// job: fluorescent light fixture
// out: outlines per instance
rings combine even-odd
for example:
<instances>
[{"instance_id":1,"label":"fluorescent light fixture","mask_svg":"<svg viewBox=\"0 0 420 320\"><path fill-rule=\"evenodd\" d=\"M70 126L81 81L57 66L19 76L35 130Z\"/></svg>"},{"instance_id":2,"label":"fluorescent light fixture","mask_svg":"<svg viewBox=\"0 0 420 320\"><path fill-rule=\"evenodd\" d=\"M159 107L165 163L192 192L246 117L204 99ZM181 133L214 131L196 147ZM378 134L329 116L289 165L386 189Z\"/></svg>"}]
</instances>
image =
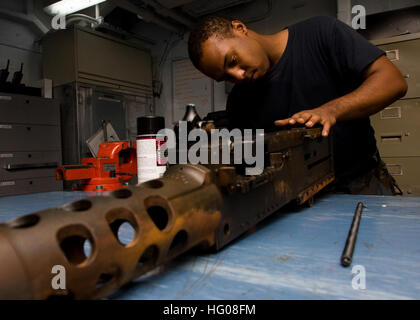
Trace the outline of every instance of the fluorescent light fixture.
<instances>
[{"instance_id":1,"label":"fluorescent light fixture","mask_svg":"<svg viewBox=\"0 0 420 320\"><path fill-rule=\"evenodd\" d=\"M51 15L67 15L84 9L106 1L107 0L62 0L54 3L44 8L44 11Z\"/></svg>"}]
</instances>

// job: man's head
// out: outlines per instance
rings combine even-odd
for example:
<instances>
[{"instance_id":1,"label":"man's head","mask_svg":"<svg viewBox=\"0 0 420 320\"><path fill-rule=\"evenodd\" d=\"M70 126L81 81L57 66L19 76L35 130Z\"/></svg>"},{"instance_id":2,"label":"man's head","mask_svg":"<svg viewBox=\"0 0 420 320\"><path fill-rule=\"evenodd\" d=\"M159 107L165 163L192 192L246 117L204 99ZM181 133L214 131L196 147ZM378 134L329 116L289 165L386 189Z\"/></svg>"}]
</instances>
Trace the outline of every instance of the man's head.
<instances>
[{"instance_id":1,"label":"man's head","mask_svg":"<svg viewBox=\"0 0 420 320\"><path fill-rule=\"evenodd\" d=\"M270 66L270 61L267 52L258 40L258 36L255 32L249 31L243 23L237 20L231 20L219 17L210 17L199 22L190 35L188 45L189 55L195 67L208 76L218 81L228 80L232 82L239 83L256 80L264 75L268 70Z\"/></svg>"}]
</instances>

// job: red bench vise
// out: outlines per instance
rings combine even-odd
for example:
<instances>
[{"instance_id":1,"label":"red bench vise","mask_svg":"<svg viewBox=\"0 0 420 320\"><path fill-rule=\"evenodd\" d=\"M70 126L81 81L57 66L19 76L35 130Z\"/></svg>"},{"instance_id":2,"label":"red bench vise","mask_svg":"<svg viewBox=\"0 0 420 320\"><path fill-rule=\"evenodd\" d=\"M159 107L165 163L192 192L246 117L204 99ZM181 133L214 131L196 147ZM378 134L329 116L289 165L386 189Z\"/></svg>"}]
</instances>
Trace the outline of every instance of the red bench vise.
<instances>
[{"instance_id":1,"label":"red bench vise","mask_svg":"<svg viewBox=\"0 0 420 320\"><path fill-rule=\"evenodd\" d=\"M83 158L80 165L64 165L57 168L56 173L57 180L63 180L67 181L76 180L81 180L80 184L72 190L91 191L108 191L118 189L124 187L124 181L128 181L135 175L137 175L137 164L136 143L128 141L119 141L117 142L104 142L100 144L96 158Z\"/></svg>"}]
</instances>

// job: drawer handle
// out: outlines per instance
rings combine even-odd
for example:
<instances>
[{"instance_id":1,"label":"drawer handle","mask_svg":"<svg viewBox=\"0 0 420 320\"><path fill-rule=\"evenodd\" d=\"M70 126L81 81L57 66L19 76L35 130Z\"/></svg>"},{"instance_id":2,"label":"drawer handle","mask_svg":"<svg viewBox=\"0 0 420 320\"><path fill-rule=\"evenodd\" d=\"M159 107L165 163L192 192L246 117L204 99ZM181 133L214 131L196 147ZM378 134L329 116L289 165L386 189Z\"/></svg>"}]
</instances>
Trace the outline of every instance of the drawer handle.
<instances>
[{"instance_id":1,"label":"drawer handle","mask_svg":"<svg viewBox=\"0 0 420 320\"><path fill-rule=\"evenodd\" d=\"M0 156L0 158L13 158L14 156L14 154L12 153L1 153Z\"/></svg>"},{"instance_id":2,"label":"drawer handle","mask_svg":"<svg viewBox=\"0 0 420 320\"><path fill-rule=\"evenodd\" d=\"M4 187L13 186L16 184L15 181L0 181L0 187Z\"/></svg>"},{"instance_id":3,"label":"drawer handle","mask_svg":"<svg viewBox=\"0 0 420 320\"><path fill-rule=\"evenodd\" d=\"M397 134L399 135L385 135L381 136L381 141L382 143L393 142L402 142L402 134Z\"/></svg>"},{"instance_id":4,"label":"drawer handle","mask_svg":"<svg viewBox=\"0 0 420 320\"><path fill-rule=\"evenodd\" d=\"M399 176L403 175L403 170L402 165L396 164L386 164L386 166L390 174L394 176Z\"/></svg>"},{"instance_id":5,"label":"drawer handle","mask_svg":"<svg viewBox=\"0 0 420 320\"><path fill-rule=\"evenodd\" d=\"M400 59L399 55L399 51L398 49L395 49L391 50L387 50L386 53L387 58L391 61L398 61Z\"/></svg>"},{"instance_id":6,"label":"drawer handle","mask_svg":"<svg viewBox=\"0 0 420 320\"><path fill-rule=\"evenodd\" d=\"M113 102L121 103L120 102L122 101L113 97L107 96L100 96L99 95L98 100Z\"/></svg>"},{"instance_id":7,"label":"drawer handle","mask_svg":"<svg viewBox=\"0 0 420 320\"><path fill-rule=\"evenodd\" d=\"M58 166L58 164L57 162L53 162L52 163L48 163L28 164L8 164L4 165L4 169L9 170L7 171L22 170L34 169L43 168L54 168Z\"/></svg>"},{"instance_id":8,"label":"drawer handle","mask_svg":"<svg viewBox=\"0 0 420 320\"><path fill-rule=\"evenodd\" d=\"M402 116L401 107L399 106L395 107L387 107L383 110L380 113L380 119L401 119Z\"/></svg>"}]
</instances>

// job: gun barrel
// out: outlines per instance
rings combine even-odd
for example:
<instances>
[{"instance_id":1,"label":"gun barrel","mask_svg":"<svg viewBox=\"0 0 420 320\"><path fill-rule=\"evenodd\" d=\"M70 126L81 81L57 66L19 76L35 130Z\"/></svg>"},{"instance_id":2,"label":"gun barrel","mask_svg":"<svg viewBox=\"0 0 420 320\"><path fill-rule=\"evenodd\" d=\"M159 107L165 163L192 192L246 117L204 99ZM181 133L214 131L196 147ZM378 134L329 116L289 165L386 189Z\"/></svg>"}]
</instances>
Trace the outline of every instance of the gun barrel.
<instances>
[{"instance_id":1,"label":"gun barrel","mask_svg":"<svg viewBox=\"0 0 420 320\"><path fill-rule=\"evenodd\" d=\"M170 168L167 175L161 179L150 181L136 187L116 190L107 196L90 197L54 209L50 209L24 216L0 225L0 257L8 257L7 262L0 265L0 299L47 299L59 296L79 299L98 298L105 296L131 280L146 273L155 267L200 244L211 246L215 244L215 233L221 219L222 198L218 188L212 182L210 170L202 165L176 165ZM52 285L52 268L57 265L65 267L67 286L65 290L55 290ZM119 228L126 223L130 224L135 234L129 243L119 238Z\"/></svg>"}]
</instances>

